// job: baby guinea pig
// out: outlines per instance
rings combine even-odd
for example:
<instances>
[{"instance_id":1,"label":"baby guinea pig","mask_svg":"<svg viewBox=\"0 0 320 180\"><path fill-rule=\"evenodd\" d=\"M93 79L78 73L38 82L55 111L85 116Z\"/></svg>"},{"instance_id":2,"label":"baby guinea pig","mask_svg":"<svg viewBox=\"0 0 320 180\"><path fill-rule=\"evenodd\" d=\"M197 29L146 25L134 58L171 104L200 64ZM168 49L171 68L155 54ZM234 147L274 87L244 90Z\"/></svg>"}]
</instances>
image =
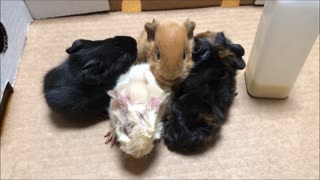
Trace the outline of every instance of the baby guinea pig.
<instances>
[{"instance_id":1,"label":"baby guinea pig","mask_svg":"<svg viewBox=\"0 0 320 180\"><path fill-rule=\"evenodd\" d=\"M205 146L212 138L215 133L219 132L218 128L225 122L226 116L233 102L236 92L236 74L238 70L244 69L246 65L242 57L245 52L241 45L232 43L222 32L216 33L208 32L198 34L195 38L193 52L193 57L195 64L189 75L181 85L180 89L172 93L171 101L168 113L165 117L164 130L164 141L168 148L173 151L186 152L191 152Z\"/></svg>"},{"instance_id":2,"label":"baby guinea pig","mask_svg":"<svg viewBox=\"0 0 320 180\"><path fill-rule=\"evenodd\" d=\"M143 31L138 39L138 62L143 62L147 61L151 65L151 70L155 77L157 82L161 88L167 91L171 90L173 86L179 83L185 79L193 65L192 56L193 32L195 28L196 24L188 19L181 25L175 22L168 21L164 22L159 22L156 20L154 20L150 23L145 23L145 31Z\"/></svg>"},{"instance_id":3,"label":"baby guinea pig","mask_svg":"<svg viewBox=\"0 0 320 180\"><path fill-rule=\"evenodd\" d=\"M161 113L159 113L160 107L166 96L165 92L158 86L152 73L151 73L149 64L141 64L132 66L128 72L120 77L116 86L113 90L108 91L108 95L112 98L111 101L109 111L111 121L112 131L106 135L107 139L106 143L112 142L112 146L116 141L119 145L121 150L127 154L129 154L136 158L140 158L149 153L150 153L154 146L154 141L159 140L161 137L162 132Z\"/></svg>"},{"instance_id":4,"label":"baby guinea pig","mask_svg":"<svg viewBox=\"0 0 320 180\"><path fill-rule=\"evenodd\" d=\"M107 106L109 106L110 98L105 92L113 88L116 84L117 80L121 74L125 73L134 62L137 56L137 45L136 40L131 37L125 36L116 36L116 37L103 40L95 41L80 39L75 41L70 48L66 50L69 56L63 63L49 71L44 78L43 92L48 106L55 112L76 120L82 119L86 120L98 117L104 117L108 115L106 109Z\"/></svg>"}]
</instances>

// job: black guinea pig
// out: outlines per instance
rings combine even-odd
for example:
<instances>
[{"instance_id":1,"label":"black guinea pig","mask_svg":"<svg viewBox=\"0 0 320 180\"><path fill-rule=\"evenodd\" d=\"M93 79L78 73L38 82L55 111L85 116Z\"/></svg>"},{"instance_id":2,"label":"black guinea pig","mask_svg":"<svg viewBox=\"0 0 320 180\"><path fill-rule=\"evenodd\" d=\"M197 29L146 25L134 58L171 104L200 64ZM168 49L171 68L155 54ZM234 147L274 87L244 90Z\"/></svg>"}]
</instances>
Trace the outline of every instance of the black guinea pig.
<instances>
[{"instance_id":1,"label":"black guinea pig","mask_svg":"<svg viewBox=\"0 0 320 180\"><path fill-rule=\"evenodd\" d=\"M236 72L245 68L246 64L242 58L244 54L244 50L241 45L234 44L221 32L217 33L207 32L198 34L195 38L192 57L195 63L191 72L184 82L171 94L171 101L164 118L164 140L169 150L180 152L191 152L205 146L211 140L213 135L217 132L219 127L224 123L226 116L236 94Z\"/></svg>"},{"instance_id":2,"label":"black guinea pig","mask_svg":"<svg viewBox=\"0 0 320 180\"><path fill-rule=\"evenodd\" d=\"M57 113L67 117L82 118L89 118L101 116L107 116L107 110L110 102L110 98L107 94L106 91L113 89L116 84L117 80L120 75L125 73L134 62L137 56L137 45L136 40L131 37L125 36L117 36L115 37L97 41L93 41L80 39L75 41L70 48L65 51L70 55L62 64L52 69L45 75L44 80L43 92L47 103L52 110Z\"/></svg>"}]
</instances>

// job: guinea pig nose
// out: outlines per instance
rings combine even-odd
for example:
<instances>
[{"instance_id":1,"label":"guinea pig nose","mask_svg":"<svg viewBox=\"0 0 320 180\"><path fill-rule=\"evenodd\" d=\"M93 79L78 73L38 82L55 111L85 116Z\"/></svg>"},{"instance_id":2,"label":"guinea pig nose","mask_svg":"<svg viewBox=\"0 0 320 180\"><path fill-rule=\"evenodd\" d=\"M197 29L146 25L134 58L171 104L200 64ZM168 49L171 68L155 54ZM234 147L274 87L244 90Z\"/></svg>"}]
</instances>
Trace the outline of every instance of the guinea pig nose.
<instances>
[{"instance_id":1,"label":"guinea pig nose","mask_svg":"<svg viewBox=\"0 0 320 180\"><path fill-rule=\"evenodd\" d=\"M160 76L160 79L165 80L165 81L173 83L174 82L180 81L183 79L181 77L177 77L176 79L176 77L172 78L167 78L163 76Z\"/></svg>"},{"instance_id":2,"label":"guinea pig nose","mask_svg":"<svg viewBox=\"0 0 320 180\"><path fill-rule=\"evenodd\" d=\"M181 77L179 77L174 80L174 81L178 82L182 82L184 79Z\"/></svg>"},{"instance_id":3,"label":"guinea pig nose","mask_svg":"<svg viewBox=\"0 0 320 180\"><path fill-rule=\"evenodd\" d=\"M157 144L161 142L161 139L156 139L158 140L154 140L153 143L153 144Z\"/></svg>"}]
</instances>

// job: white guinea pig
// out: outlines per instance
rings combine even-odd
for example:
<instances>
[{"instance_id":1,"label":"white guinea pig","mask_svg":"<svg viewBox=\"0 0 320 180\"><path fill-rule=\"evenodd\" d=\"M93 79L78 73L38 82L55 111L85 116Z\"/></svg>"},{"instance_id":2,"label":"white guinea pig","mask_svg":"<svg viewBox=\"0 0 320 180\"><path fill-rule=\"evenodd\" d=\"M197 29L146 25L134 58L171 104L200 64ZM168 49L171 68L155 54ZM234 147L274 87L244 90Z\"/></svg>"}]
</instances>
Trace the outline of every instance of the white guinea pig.
<instances>
[{"instance_id":1,"label":"white guinea pig","mask_svg":"<svg viewBox=\"0 0 320 180\"><path fill-rule=\"evenodd\" d=\"M112 146L115 143L119 144L121 150L127 154L129 154L136 158L139 158L151 152L154 146L154 141L160 140L162 132L162 123L160 122L162 113L159 113L160 107L167 95L157 84L155 79L150 69L150 64L141 64L132 66L128 72L120 77L114 90L107 91L111 99L109 110L112 128L111 132L106 135L107 138L106 143L112 142Z\"/></svg>"}]
</instances>

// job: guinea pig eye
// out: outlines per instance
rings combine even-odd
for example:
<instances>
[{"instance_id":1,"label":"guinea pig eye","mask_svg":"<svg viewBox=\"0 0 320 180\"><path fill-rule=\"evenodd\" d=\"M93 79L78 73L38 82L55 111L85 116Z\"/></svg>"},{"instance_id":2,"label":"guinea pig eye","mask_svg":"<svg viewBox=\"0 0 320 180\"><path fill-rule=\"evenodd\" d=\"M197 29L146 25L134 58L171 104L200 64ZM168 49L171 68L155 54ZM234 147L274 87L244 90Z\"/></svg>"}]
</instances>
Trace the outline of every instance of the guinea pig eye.
<instances>
[{"instance_id":1,"label":"guinea pig eye","mask_svg":"<svg viewBox=\"0 0 320 180\"><path fill-rule=\"evenodd\" d=\"M158 51L157 54L157 59L160 60L160 51Z\"/></svg>"},{"instance_id":2,"label":"guinea pig eye","mask_svg":"<svg viewBox=\"0 0 320 180\"><path fill-rule=\"evenodd\" d=\"M186 58L186 52L183 52L183 53L182 57L184 61Z\"/></svg>"}]
</instances>

